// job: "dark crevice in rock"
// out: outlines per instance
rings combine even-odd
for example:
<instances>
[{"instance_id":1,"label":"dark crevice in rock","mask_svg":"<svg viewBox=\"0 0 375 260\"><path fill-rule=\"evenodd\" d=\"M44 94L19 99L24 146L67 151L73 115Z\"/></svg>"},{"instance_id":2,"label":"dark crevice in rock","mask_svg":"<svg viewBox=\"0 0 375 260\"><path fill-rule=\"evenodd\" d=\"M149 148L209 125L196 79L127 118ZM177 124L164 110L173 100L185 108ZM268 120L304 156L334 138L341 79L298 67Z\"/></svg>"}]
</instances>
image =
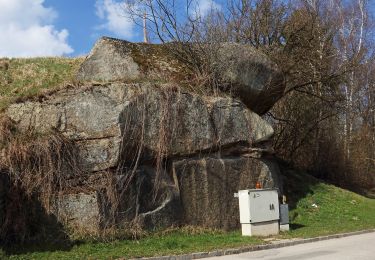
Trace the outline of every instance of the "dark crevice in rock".
<instances>
[{"instance_id":1,"label":"dark crevice in rock","mask_svg":"<svg viewBox=\"0 0 375 260\"><path fill-rule=\"evenodd\" d=\"M113 135L109 135L107 136L92 137L82 138L75 138L74 141L77 142L93 141L98 140L102 140L114 138L118 138L118 136Z\"/></svg>"}]
</instances>

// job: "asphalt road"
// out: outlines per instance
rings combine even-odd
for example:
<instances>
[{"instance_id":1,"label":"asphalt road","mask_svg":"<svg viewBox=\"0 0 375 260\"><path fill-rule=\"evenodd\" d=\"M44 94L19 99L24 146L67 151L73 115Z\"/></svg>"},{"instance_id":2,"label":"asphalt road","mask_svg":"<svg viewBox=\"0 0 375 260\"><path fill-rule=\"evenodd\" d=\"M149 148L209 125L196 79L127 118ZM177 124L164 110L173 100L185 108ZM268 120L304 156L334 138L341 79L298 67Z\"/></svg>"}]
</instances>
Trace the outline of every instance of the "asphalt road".
<instances>
[{"instance_id":1,"label":"asphalt road","mask_svg":"<svg viewBox=\"0 0 375 260\"><path fill-rule=\"evenodd\" d=\"M308 259L331 260L375 260L375 232L365 234L357 235L341 238L315 242L287 247L239 254L211 258L214 259L222 260L229 259L233 260L248 259L275 260L303 260Z\"/></svg>"}]
</instances>

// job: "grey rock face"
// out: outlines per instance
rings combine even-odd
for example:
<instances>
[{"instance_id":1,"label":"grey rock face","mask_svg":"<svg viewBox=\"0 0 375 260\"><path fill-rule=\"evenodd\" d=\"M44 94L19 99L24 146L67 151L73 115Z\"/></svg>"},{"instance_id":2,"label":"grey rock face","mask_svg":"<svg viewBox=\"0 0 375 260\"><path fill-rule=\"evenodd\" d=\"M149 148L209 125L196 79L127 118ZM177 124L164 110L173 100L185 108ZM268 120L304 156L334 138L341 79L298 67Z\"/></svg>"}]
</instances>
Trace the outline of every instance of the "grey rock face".
<instances>
[{"instance_id":1,"label":"grey rock face","mask_svg":"<svg viewBox=\"0 0 375 260\"><path fill-rule=\"evenodd\" d=\"M175 225L175 226L181 223L181 207L179 198L179 194L176 193L174 189L169 189L165 192L165 196L164 200L159 203L158 207L149 211L142 213L138 216L138 220L143 227L147 229L157 229L169 227Z\"/></svg>"},{"instance_id":2,"label":"grey rock face","mask_svg":"<svg viewBox=\"0 0 375 260\"><path fill-rule=\"evenodd\" d=\"M122 40L106 37L102 37L96 42L94 47L81 66L77 75L77 79L83 81L125 81L148 78L159 79L173 78L177 75L183 78L188 75L183 75L186 70L182 64L178 62L164 46L155 44L132 43Z\"/></svg>"},{"instance_id":3,"label":"grey rock face","mask_svg":"<svg viewBox=\"0 0 375 260\"><path fill-rule=\"evenodd\" d=\"M114 223L127 232L131 224L136 221L139 227L150 230L164 228L179 224L181 220L181 209L178 191L168 176L163 173L164 177L161 181L159 191L153 194L153 189L156 172L152 167L142 166L136 169L136 174L130 184L129 188L125 190L123 185L127 175L116 175L118 192L117 194L119 202L117 211L113 212L114 201L107 194L115 195L107 190L106 184L101 184L100 189L78 193L64 194L56 197L51 209L52 212L64 225L74 229L81 235L88 234L99 234L103 227L109 226ZM103 176L95 176L99 181L104 182Z\"/></svg>"},{"instance_id":4,"label":"grey rock face","mask_svg":"<svg viewBox=\"0 0 375 260\"><path fill-rule=\"evenodd\" d=\"M132 140L128 144L136 143L131 146L136 146L139 142L143 143L145 149L151 151L154 155L158 152L164 154L166 158L170 156L191 154L198 151L208 149L215 144L213 127L209 117L209 112L205 103L200 97L187 93L165 91L154 89L146 89L143 93L128 103L125 107L121 115L121 120L124 138Z\"/></svg>"},{"instance_id":5,"label":"grey rock face","mask_svg":"<svg viewBox=\"0 0 375 260\"><path fill-rule=\"evenodd\" d=\"M219 48L215 64L213 66L216 72L219 73L218 77L221 77L223 81L232 84L236 93L235 95L244 102L244 104L257 114L263 114L271 108L282 95L285 87L284 79L283 76L275 64L264 54L254 48L246 45L231 43L225 43Z\"/></svg>"},{"instance_id":6,"label":"grey rock face","mask_svg":"<svg viewBox=\"0 0 375 260\"><path fill-rule=\"evenodd\" d=\"M217 228L233 229L239 226L239 219L238 198L234 198L234 193L239 192L237 190L255 188L256 182L262 182L264 188L278 188L277 183L272 180L274 175L268 165L272 163L271 161L261 161L256 159L239 157L218 158L210 157L199 159L189 159L173 162L173 168L178 178L181 202L186 223L194 225L200 225Z\"/></svg>"},{"instance_id":7,"label":"grey rock face","mask_svg":"<svg viewBox=\"0 0 375 260\"><path fill-rule=\"evenodd\" d=\"M23 131L32 130L41 133L47 133L52 130L59 131L67 137L76 142L81 151L82 158L88 170L101 170L118 165L117 164L118 151L120 150L121 138L121 130L119 126L119 116L123 107L122 99L125 89L116 87L110 88L102 87L104 88L98 88L78 90L65 90L42 102L30 102L15 104L11 105L6 112L9 117L18 123L19 129Z\"/></svg>"},{"instance_id":8,"label":"grey rock face","mask_svg":"<svg viewBox=\"0 0 375 260\"><path fill-rule=\"evenodd\" d=\"M85 164L85 168L90 171L98 171L108 169L117 166L121 143L121 138L117 137L107 137L109 138L97 139L89 139L81 141L76 142L79 149L81 158L83 158Z\"/></svg>"},{"instance_id":9,"label":"grey rock face","mask_svg":"<svg viewBox=\"0 0 375 260\"><path fill-rule=\"evenodd\" d=\"M247 141L249 143L258 143L264 141L270 140L274 133L273 128L269 124L256 114L247 109L243 104L237 100L226 98L217 98L212 105L212 114L213 120L217 133L218 142L222 145L230 144Z\"/></svg>"},{"instance_id":10,"label":"grey rock face","mask_svg":"<svg viewBox=\"0 0 375 260\"><path fill-rule=\"evenodd\" d=\"M259 159L262 163L262 167L259 173L258 181L261 185L261 187L268 188L278 188L278 192L281 197L284 194L283 189L283 185L281 177L280 178L281 174L279 166L276 161L275 161L271 159Z\"/></svg>"},{"instance_id":11,"label":"grey rock face","mask_svg":"<svg viewBox=\"0 0 375 260\"><path fill-rule=\"evenodd\" d=\"M123 42L123 48L118 49L115 41L108 38L101 38L95 45L85 62L81 67L77 76L77 79L81 80L112 81L122 79L137 79L141 74L139 66L131 56L131 52L130 43Z\"/></svg>"},{"instance_id":12,"label":"grey rock face","mask_svg":"<svg viewBox=\"0 0 375 260\"><path fill-rule=\"evenodd\" d=\"M257 115L246 108L241 102L228 98L219 98L205 99L193 94L159 88L149 84L135 84L115 83L110 85L68 90L62 91L42 102L28 102L11 105L7 111L8 116L19 124L20 129L24 131L31 129L37 132L46 132L55 129L76 142L88 170L97 171L117 166L119 158L127 152L135 156L139 147L143 150L142 154L149 159L158 156L164 157L185 156L194 154L203 151L214 150L219 146L228 146L238 143L253 144L268 140L273 136L273 128Z\"/></svg>"},{"instance_id":13,"label":"grey rock face","mask_svg":"<svg viewBox=\"0 0 375 260\"><path fill-rule=\"evenodd\" d=\"M103 81L134 80L143 78L174 79L180 79L186 77L186 70L181 62L172 55L171 49L174 45L158 45L134 43L111 38L103 37L97 42L89 55L81 66L77 76L77 80L90 81ZM213 55L211 68L223 82L224 85L231 85L230 89L234 89L235 96L242 100L246 106L256 113L261 114L266 113L282 95L284 90L284 81L282 75L275 64L270 61L264 54L250 46L231 43L226 43L212 49L208 49L206 55Z\"/></svg>"},{"instance_id":14,"label":"grey rock face","mask_svg":"<svg viewBox=\"0 0 375 260\"><path fill-rule=\"evenodd\" d=\"M82 193L65 195L61 197L56 200L56 204L53 211L57 217L59 221L72 228L77 228L82 231L91 233L96 234L100 227L101 215L101 209L100 211L101 204L97 192L91 192L90 194L86 194Z\"/></svg>"}]
</instances>

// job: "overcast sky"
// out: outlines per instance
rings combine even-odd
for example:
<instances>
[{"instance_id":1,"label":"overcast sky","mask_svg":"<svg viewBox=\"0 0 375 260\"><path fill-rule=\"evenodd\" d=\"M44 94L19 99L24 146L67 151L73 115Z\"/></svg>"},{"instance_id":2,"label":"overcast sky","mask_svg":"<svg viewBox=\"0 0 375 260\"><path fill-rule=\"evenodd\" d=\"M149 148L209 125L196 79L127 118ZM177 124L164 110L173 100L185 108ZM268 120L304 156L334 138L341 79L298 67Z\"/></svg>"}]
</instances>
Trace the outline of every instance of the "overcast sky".
<instances>
[{"instance_id":1,"label":"overcast sky","mask_svg":"<svg viewBox=\"0 0 375 260\"><path fill-rule=\"evenodd\" d=\"M131 41L142 41L142 30L135 25L121 13L123 10L120 5L121 0L0 0L0 57L21 57L44 56L74 56L87 54L96 40L103 35L125 39ZM220 8L224 0L196 0L202 14L208 11L211 7ZM374 0L370 0L375 11Z\"/></svg>"}]
</instances>

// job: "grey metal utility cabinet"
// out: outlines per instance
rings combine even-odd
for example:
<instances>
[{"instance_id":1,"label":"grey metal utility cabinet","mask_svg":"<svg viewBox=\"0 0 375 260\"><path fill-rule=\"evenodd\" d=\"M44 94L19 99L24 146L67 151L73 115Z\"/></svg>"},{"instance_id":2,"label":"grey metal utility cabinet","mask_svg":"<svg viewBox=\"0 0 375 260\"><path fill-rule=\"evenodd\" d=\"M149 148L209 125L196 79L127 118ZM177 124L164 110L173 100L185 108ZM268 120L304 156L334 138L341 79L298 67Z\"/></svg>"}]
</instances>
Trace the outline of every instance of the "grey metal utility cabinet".
<instances>
[{"instance_id":1,"label":"grey metal utility cabinet","mask_svg":"<svg viewBox=\"0 0 375 260\"><path fill-rule=\"evenodd\" d=\"M249 189L247 190L241 190L238 192L240 215L240 220L242 231L242 236L265 236L274 235L279 233L279 208L278 191L275 189Z\"/></svg>"}]
</instances>

